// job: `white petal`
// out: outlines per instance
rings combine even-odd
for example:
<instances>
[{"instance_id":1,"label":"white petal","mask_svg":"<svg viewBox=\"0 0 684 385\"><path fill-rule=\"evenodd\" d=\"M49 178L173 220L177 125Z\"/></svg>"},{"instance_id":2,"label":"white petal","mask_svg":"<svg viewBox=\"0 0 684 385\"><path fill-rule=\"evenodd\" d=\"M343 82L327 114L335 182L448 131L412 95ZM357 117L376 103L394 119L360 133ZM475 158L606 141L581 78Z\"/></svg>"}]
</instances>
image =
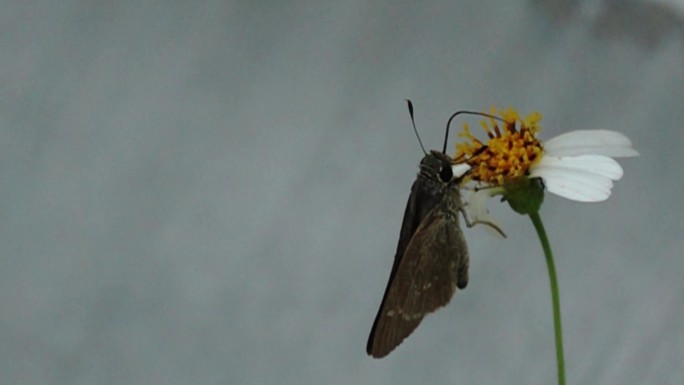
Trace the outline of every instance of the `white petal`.
<instances>
[{"instance_id":1,"label":"white petal","mask_svg":"<svg viewBox=\"0 0 684 385\"><path fill-rule=\"evenodd\" d=\"M535 170L537 175L543 178L546 189L552 193L571 200L582 202L597 202L605 200L610 196L613 183L611 179L602 175L575 170L546 166L548 167L539 167Z\"/></svg>"},{"instance_id":2,"label":"white petal","mask_svg":"<svg viewBox=\"0 0 684 385\"><path fill-rule=\"evenodd\" d=\"M492 219L490 218L486 203L492 195L490 189L483 189L475 192L471 191L466 191L464 199L467 203L467 208L471 221L482 220L488 221Z\"/></svg>"},{"instance_id":3,"label":"white petal","mask_svg":"<svg viewBox=\"0 0 684 385\"><path fill-rule=\"evenodd\" d=\"M538 176L538 168L550 167L560 169L582 171L598 175L615 180L619 180L623 175L623 170L617 161L609 157L600 155L587 155L577 156L557 157L544 155L538 164L532 167L530 171L531 176Z\"/></svg>"},{"instance_id":4,"label":"white petal","mask_svg":"<svg viewBox=\"0 0 684 385\"><path fill-rule=\"evenodd\" d=\"M495 189L483 189L475 192L468 190L465 191L464 201L466 202L465 208L468 214L468 216L471 222L485 222L495 226L499 227L497 221L489 214L489 210L487 208L487 201L499 191ZM496 234L497 238L502 238L502 233L495 231L491 226L484 226L490 234Z\"/></svg>"},{"instance_id":5,"label":"white petal","mask_svg":"<svg viewBox=\"0 0 684 385\"><path fill-rule=\"evenodd\" d=\"M452 165L452 173L454 177L460 177L464 175L467 171L471 169L471 166L466 163L460 163L462 164L458 164Z\"/></svg>"},{"instance_id":6,"label":"white petal","mask_svg":"<svg viewBox=\"0 0 684 385\"><path fill-rule=\"evenodd\" d=\"M573 156L589 154L601 155L613 157L632 157L640 155L637 151L633 149L630 139L624 135L618 132L606 130L577 130L560 135L544 143L544 149L547 154L554 156Z\"/></svg>"}]
</instances>

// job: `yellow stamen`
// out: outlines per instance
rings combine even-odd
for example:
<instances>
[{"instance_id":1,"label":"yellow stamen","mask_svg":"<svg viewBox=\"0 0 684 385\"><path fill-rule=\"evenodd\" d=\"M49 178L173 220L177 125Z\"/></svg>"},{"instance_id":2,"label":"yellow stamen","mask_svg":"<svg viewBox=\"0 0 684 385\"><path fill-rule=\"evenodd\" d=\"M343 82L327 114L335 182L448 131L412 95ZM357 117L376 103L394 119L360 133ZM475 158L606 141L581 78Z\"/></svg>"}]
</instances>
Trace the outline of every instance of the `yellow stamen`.
<instances>
[{"instance_id":1,"label":"yellow stamen","mask_svg":"<svg viewBox=\"0 0 684 385\"><path fill-rule=\"evenodd\" d=\"M468 124L464 125L463 132L458 135L465 139L465 143L456 143L457 152L455 158L459 163L464 162L469 164L472 168L469 174L469 179L489 185L502 185L510 180L526 175L530 167L541 158L543 151L542 145L535 135L540 129L538 123L542 118L541 114L536 112L522 119L516 110L510 108L500 111L492 110L492 115L498 115L506 122L501 129L498 125L498 121L492 119L480 122L489 139L485 144L471 134ZM519 123L520 129L515 128Z\"/></svg>"}]
</instances>

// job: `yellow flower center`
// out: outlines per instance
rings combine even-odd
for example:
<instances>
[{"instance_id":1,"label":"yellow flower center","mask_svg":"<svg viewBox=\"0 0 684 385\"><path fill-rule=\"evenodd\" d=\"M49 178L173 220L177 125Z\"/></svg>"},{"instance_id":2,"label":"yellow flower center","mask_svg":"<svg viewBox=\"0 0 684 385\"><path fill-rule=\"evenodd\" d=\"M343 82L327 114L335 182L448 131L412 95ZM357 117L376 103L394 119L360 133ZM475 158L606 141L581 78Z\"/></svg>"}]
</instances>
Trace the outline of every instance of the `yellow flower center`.
<instances>
[{"instance_id":1,"label":"yellow flower center","mask_svg":"<svg viewBox=\"0 0 684 385\"><path fill-rule=\"evenodd\" d=\"M505 123L501 129L499 126L500 122L494 119L480 123L490 139L484 144L471 133L468 124L464 125L464 131L458 135L466 139L465 143L457 143L455 159L456 163L468 163L471 167L469 174L470 179L484 184L500 186L513 179L527 175L531 166L540 159L543 152L541 142L534 136L540 129L538 123L542 118L541 114L534 112L523 120L515 110L509 108L498 112L492 108L492 115L500 117ZM520 130L515 128L519 122Z\"/></svg>"}]
</instances>

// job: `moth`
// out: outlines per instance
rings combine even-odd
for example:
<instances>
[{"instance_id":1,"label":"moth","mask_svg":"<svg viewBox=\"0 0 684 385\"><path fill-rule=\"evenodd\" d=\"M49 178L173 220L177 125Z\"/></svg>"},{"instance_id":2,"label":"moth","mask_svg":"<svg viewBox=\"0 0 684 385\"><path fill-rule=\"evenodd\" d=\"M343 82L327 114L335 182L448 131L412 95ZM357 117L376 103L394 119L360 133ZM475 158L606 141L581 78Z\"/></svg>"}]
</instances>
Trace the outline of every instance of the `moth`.
<instances>
[{"instance_id":1,"label":"moth","mask_svg":"<svg viewBox=\"0 0 684 385\"><path fill-rule=\"evenodd\" d=\"M413 184L405 210L394 261L386 289L367 342L366 353L375 358L385 357L418 327L425 315L447 305L457 289L464 289L468 283L469 254L464 236L459 225L459 213L463 215L467 226L472 227L477 221L472 223L468 220L460 194L459 184L465 174L455 175L452 168L453 160L446 153L449 124L454 117L461 113L474 113L467 111L461 111L452 115L447 124L444 148L442 152L433 150L425 154L420 163L420 170ZM407 100L410 115L416 133L412 103Z\"/></svg>"}]
</instances>

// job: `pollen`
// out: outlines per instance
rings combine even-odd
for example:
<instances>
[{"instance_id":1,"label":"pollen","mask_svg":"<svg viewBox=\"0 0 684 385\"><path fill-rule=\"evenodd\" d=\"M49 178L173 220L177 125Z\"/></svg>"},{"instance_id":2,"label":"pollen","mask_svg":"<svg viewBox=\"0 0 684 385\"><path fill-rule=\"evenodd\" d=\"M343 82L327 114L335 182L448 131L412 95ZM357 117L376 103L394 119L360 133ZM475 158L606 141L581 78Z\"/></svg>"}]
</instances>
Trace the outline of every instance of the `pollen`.
<instances>
[{"instance_id":1,"label":"pollen","mask_svg":"<svg viewBox=\"0 0 684 385\"><path fill-rule=\"evenodd\" d=\"M501 186L509 181L528 174L531 166L540 159L543 152L542 144L535 136L540 129L538 123L542 118L541 114L535 112L522 119L516 110L510 108L498 111L493 108L491 114L502 121L493 118L480 123L488 138L485 142L481 141L471 132L467 123L459 136L465 139L463 143L457 143L455 161L459 163L466 163L472 167L469 173L469 179L485 184Z\"/></svg>"}]
</instances>

